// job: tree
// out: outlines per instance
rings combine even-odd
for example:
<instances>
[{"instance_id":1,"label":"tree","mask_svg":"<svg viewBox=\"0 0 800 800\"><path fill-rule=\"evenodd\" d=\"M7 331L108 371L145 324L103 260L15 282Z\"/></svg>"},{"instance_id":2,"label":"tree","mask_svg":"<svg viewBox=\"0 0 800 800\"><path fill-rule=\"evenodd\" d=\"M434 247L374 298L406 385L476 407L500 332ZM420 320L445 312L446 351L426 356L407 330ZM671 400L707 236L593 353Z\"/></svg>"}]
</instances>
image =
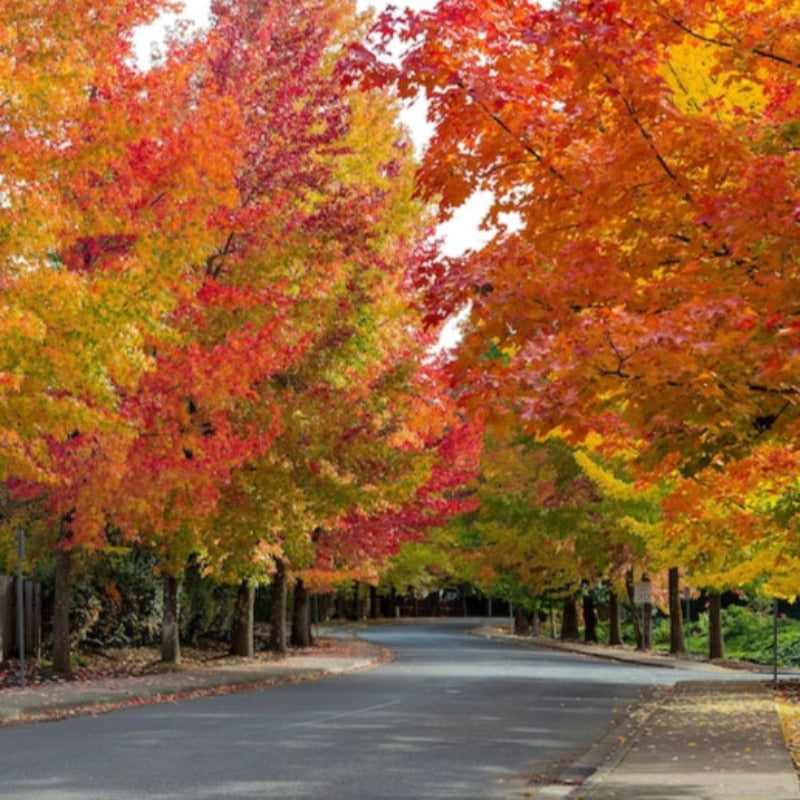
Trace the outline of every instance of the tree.
<instances>
[{"instance_id":1,"label":"tree","mask_svg":"<svg viewBox=\"0 0 800 800\"><path fill-rule=\"evenodd\" d=\"M383 17L376 28L377 37L399 36L408 46L398 67L380 63L367 49L354 50L353 64L372 71L371 81L394 82L402 96L424 91L435 131L418 176L422 195L439 199L443 219L475 191L488 191L493 199L485 221L492 234L486 246L429 267L419 280L428 286L430 315L440 317L467 306L469 315L457 368L473 391L472 404L484 406L493 401L516 412L529 431L544 434L557 427L571 443L580 443L590 431L602 433L609 452L635 439L641 468L655 477L686 475L745 456L759 439L794 440L798 423L795 399L797 150L796 145L797 16L783 4L768 1L743 13L739 2L569 2L545 9L533 3L443 1L431 12Z\"/></svg>"},{"instance_id":2,"label":"tree","mask_svg":"<svg viewBox=\"0 0 800 800\"><path fill-rule=\"evenodd\" d=\"M33 8L10 2L3 17L11 22L2 77L6 96L1 113L7 145L0 162L5 199L0 224L11 235L2 237L2 312L7 328L0 354L5 408L1 474L18 497L44 496L46 509L52 516L53 542L57 552L57 609L67 610L69 550L79 545L93 550L103 544L108 499L113 496L132 431L122 406L151 365L150 347L168 333L166 317L177 303L176 284L180 282L187 260L201 256L204 246L202 218L207 209L231 197L223 182L228 171L216 126L225 110L202 103L180 104L192 93L189 79L178 68L142 75L132 65L131 36L136 26L153 18L164 6L160 3L110 3L101 9L59 3ZM56 615L54 663L58 670L70 671L66 612ZM213 150L192 148L202 138Z\"/></svg>"},{"instance_id":3,"label":"tree","mask_svg":"<svg viewBox=\"0 0 800 800\"><path fill-rule=\"evenodd\" d=\"M465 369L486 351L488 341L514 355L506 361L481 362L478 377L495 379L533 427L561 427L577 437L594 427L612 432L624 425L646 434L656 457L677 452L670 465L719 447L734 433L744 437L764 426L792 424L789 410L773 421L792 391L780 377L791 360L791 302L784 293L794 280L784 265L793 251L791 134L793 69L781 60L780 45L791 47L792 23L771 3L741 19L735 3L716 5L714 20L701 2L684 4L679 17L668 3L655 7L632 0L612 5L565 3L546 11L529 2L512 9L501 3L441 3L434 12L406 16L391 27L412 42L396 75L402 93L425 89L437 132L425 156L420 178L422 192L441 196L444 216L475 190L488 189L495 199L486 223L500 224L505 213L517 217L516 230L501 225L488 245L455 263L439 264L443 280L431 286L431 304L439 314L471 301L471 320L462 352ZM667 75L679 68L686 47L701 48L716 85L728 88L702 99ZM758 46L758 29L776 43L770 55ZM739 105L744 89L756 84L750 109ZM731 41L716 36L725 27Z\"/></svg>"}]
</instances>

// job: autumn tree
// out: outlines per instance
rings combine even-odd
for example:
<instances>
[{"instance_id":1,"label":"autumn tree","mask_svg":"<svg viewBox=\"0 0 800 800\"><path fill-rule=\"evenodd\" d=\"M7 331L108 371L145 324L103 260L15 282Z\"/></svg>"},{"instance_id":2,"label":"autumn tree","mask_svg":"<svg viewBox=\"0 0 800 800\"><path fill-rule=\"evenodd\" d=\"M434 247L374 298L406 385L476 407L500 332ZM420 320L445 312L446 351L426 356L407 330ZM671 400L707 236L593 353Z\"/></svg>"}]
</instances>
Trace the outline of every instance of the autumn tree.
<instances>
[{"instance_id":1,"label":"autumn tree","mask_svg":"<svg viewBox=\"0 0 800 800\"><path fill-rule=\"evenodd\" d=\"M131 39L134 28L157 17L165 3L109 3L99 10L86 4L8 4L2 75L4 98L1 115L7 145L0 160L5 199L2 210L2 313L7 328L1 350L5 412L2 473L17 496L41 496L52 519L58 570L54 666L69 672L67 601L69 550L75 546L98 547L104 538L107 504L120 477L119 467L133 432L122 407L152 363L152 343L170 334L167 316L178 304L177 287L188 260L202 256L207 243L203 218L208 209L231 197L224 180L229 173L216 124L226 116L222 107L186 102L193 93L187 75L179 69L142 75L133 65Z\"/></svg>"},{"instance_id":2,"label":"autumn tree","mask_svg":"<svg viewBox=\"0 0 800 800\"><path fill-rule=\"evenodd\" d=\"M380 62L367 48L354 51L352 64L372 70L373 81L392 82L403 96L424 92L435 131L419 172L420 193L438 201L443 219L479 189L493 197L485 222L491 234L488 243L457 259L443 260L419 278L428 285L431 315L442 316L468 306L469 318L457 367L474 391L473 404L497 401L514 409L528 430L543 433L557 427L574 444L593 431L604 436L608 452L632 437L641 443L639 465L654 477L692 474L745 457L757 441L792 442L796 433L796 261L797 153L796 143L798 38L796 6L773 2L747 6L735 0L720 3L629 0L618 2L564 2L548 9L533 3L443 1L430 12L385 15L376 28L377 38L398 37L407 45L400 66ZM493 349L508 355L506 359L487 358Z\"/></svg>"},{"instance_id":3,"label":"autumn tree","mask_svg":"<svg viewBox=\"0 0 800 800\"><path fill-rule=\"evenodd\" d=\"M419 479L409 477L400 465L409 459L394 429L403 426L403 398L436 331L421 334L408 275L425 222L419 203L413 200L409 141L395 125L396 108L377 96L369 99L342 88L335 65L343 41L360 30L345 6L313 1L289 6L220 2L213 5L214 23L192 72L199 95L230 108L237 200L211 212L206 225L218 242L203 262L186 265L193 280L170 320L178 336L159 347L154 368L127 406L140 434L127 459L129 499L116 510L126 529L158 551L169 590L164 607L174 619L176 581L190 552L240 584L243 609L252 602L251 582L264 579L265 556L273 560L275 585L313 564L312 532L335 528L340 515L393 506L428 475L415 466ZM179 651L173 622L164 641L163 658L176 661ZM373 531L375 554L392 545L388 529L381 538ZM355 555L358 534L351 531L343 548ZM182 59L200 51L191 45L176 50Z\"/></svg>"}]
</instances>

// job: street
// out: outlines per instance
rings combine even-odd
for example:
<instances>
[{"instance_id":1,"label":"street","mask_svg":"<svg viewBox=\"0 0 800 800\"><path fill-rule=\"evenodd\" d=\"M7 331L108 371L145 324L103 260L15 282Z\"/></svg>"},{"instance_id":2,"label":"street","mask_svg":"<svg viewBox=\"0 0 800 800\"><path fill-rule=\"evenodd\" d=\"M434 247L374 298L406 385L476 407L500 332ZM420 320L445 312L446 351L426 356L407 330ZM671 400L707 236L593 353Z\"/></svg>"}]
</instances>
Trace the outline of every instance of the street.
<instances>
[{"instance_id":1,"label":"street","mask_svg":"<svg viewBox=\"0 0 800 800\"><path fill-rule=\"evenodd\" d=\"M0 796L22 800L93 800L259 798L342 800L389 798L407 800L480 800L517 796L528 780L547 784L591 747L657 686L694 676L692 672L603 662L567 653L528 649L471 635L476 620L443 620L435 623L380 625L365 630L364 637L393 650L393 662L360 673L257 691L132 709L104 715L0 729Z\"/></svg>"}]
</instances>

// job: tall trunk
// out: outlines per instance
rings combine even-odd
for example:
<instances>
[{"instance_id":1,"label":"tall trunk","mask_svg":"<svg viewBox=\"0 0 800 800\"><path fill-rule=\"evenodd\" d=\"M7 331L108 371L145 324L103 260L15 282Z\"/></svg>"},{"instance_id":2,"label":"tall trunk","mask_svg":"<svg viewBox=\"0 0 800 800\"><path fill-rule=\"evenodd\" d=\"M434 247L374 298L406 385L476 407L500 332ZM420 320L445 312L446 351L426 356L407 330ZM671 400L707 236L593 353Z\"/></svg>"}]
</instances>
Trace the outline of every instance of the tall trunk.
<instances>
[{"instance_id":1,"label":"tall trunk","mask_svg":"<svg viewBox=\"0 0 800 800\"><path fill-rule=\"evenodd\" d=\"M269 650L285 655L287 649L286 612L287 606L287 578L285 564L280 560L276 560L276 568L272 584L272 609L270 623L270 629Z\"/></svg>"},{"instance_id":2,"label":"tall trunk","mask_svg":"<svg viewBox=\"0 0 800 800\"><path fill-rule=\"evenodd\" d=\"M321 622L320 607L320 597L318 593L312 593L310 601L310 624L318 624Z\"/></svg>"},{"instance_id":3,"label":"tall trunk","mask_svg":"<svg viewBox=\"0 0 800 800\"><path fill-rule=\"evenodd\" d=\"M250 658L254 653L254 621L255 587L245 580L239 583L234 610L230 651L232 655Z\"/></svg>"},{"instance_id":4,"label":"tall trunk","mask_svg":"<svg viewBox=\"0 0 800 800\"><path fill-rule=\"evenodd\" d=\"M538 637L541 632L541 623L542 619L540 614L540 610L538 607L530 614L529 614L531 630L531 635Z\"/></svg>"},{"instance_id":5,"label":"tall trunk","mask_svg":"<svg viewBox=\"0 0 800 800\"><path fill-rule=\"evenodd\" d=\"M180 664L180 634L178 600L179 578L166 574L163 579L163 604L161 650L161 660L165 663L175 665Z\"/></svg>"},{"instance_id":6,"label":"tall trunk","mask_svg":"<svg viewBox=\"0 0 800 800\"><path fill-rule=\"evenodd\" d=\"M357 580L353 582L352 591L351 610L350 619L356 621L360 619L359 596L359 583Z\"/></svg>"},{"instance_id":7,"label":"tall trunk","mask_svg":"<svg viewBox=\"0 0 800 800\"><path fill-rule=\"evenodd\" d=\"M718 592L709 592L709 659L716 659L725 658L721 611L721 594Z\"/></svg>"},{"instance_id":8,"label":"tall trunk","mask_svg":"<svg viewBox=\"0 0 800 800\"><path fill-rule=\"evenodd\" d=\"M55 590L53 618L53 671L69 677L72 673L70 645L70 585L71 551L67 549L58 549L56 553L55 572Z\"/></svg>"},{"instance_id":9,"label":"tall trunk","mask_svg":"<svg viewBox=\"0 0 800 800\"><path fill-rule=\"evenodd\" d=\"M684 644L680 590L679 582L680 578L678 567L670 567L668 573L669 605L670 627L670 653L674 655L684 654Z\"/></svg>"},{"instance_id":10,"label":"tall trunk","mask_svg":"<svg viewBox=\"0 0 800 800\"><path fill-rule=\"evenodd\" d=\"M577 641L580 637L578 621L577 602L577 595L570 595L564 598L563 605L563 615L561 633L560 637L562 641Z\"/></svg>"},{"instance_id":11,"label":"tall trunk","mask_svg":"<svg viewBox=\"0 0 800 800\"><path fill-rule=\"evenodd\" d=\"M369 595L370 600L369 613L370 619L377 619L380 615L380 600L378 595L377 586L370 586Z\"/></svg>"},{"instance_id":12,"label":"tall trunk","mask_svg":"<svg viewBox=\"0 0 800 800\"><path fill-rule=\"evenodd\" d=\"M529 635L531 631L530 620L530 615L521 606L517 606L514 611L514 634L520 636L525 636Z\"/></svg>"},{"instance_id":13,"label":"tall trunk","mask_svg":"<svg viewBox=\"0 0 800 800\"><path fill-rule=\"evenodd\" d=\"M595 607L594 601L590 594L585 594L583 598L584 639L585 642L598 642L597 629L597 613Z\"/></svg>"},{"instance_id":14,"label":"tall trunk","mask_svg":"<svg viewBox=\"0 0 800 800\"><path fill-rule=\"evenodd\" d=\"M634 589L633 570L627 570L625 579L626 591L630 609L635 641L637 650L644 650L644 641L640 618L635 600Z\"/></svg>"},{"instance_id":15,"label":"tall trunk","mask_svg":"<svg viewBox=\"0 0 800 800\"><path fill-rule=\"evenodd\" d=\"M643 604L642 611L642 637L643 649L648 651L652 649L652 628L653 608L652 604L648 602Z\"/></svg>"},{"instance_id":16,"label":"tall trunk","mask_svg":"<svg viewBox=\"0 0 800 800\"><path fill-rule=\"evenodd\" d=\"M312 647L313 642L310 621L310 593L301 578L295 580L291 638L292 646L304 648Z\"/></svg>"},{"instance_id":17,"label":"tall trunk","mask_svg":"<svg viewBox=\"0 0 800 800\"><path fill-rule=\"evenodd\" d=\"M620 607L618 594L613 588L609 588L609 645L616 646L623 644L621 629Z\"/></svg>"}]
</instances>

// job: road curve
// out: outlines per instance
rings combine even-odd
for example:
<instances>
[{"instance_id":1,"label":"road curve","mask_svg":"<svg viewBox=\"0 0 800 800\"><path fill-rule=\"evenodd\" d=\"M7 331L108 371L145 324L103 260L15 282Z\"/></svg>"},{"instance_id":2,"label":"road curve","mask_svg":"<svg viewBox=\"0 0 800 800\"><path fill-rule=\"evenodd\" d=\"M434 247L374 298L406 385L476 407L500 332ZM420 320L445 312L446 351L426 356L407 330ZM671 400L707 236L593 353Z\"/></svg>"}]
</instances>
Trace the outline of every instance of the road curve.
<instances>
[{"instance_id":1,"label":"road curve","mask_svg":"<svg viewBox=\"0 0 800 800\"><path fill-rule=\"evenodd\" d=\"M527 782L550 782L623 718L653 687L687 677L692 673L603 662L566 653L527 649L470 635L474 620L445 620L430 623L378 625L367 629L363 637L392 649L393 660L372 670L307 683L141 708L50 723L0 728L0 797L18 800L222 800L278 798L282 800L484 800L517 797Z\"/></svg>"}]
</instances>

